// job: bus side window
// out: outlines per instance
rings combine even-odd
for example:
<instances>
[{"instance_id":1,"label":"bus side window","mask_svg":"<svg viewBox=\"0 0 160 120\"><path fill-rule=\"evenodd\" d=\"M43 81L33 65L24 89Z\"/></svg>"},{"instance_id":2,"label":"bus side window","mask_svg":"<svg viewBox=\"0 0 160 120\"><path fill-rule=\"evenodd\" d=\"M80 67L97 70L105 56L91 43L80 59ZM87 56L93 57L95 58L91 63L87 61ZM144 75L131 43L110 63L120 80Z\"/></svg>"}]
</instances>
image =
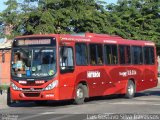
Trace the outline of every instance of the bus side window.
<instances>
[{"instance_id":1,"label":"bus side window","mask_svg":"<svg viewBox=\"0 0 160 120\"><path fill-rule=\"evenodd\" d=\"M132 46L132 63L135 64L143 64L143 58L142 47L140 46Z\"/></svg>"},{"instance_id":2,"label":"bus side window","mask_svg":"<svg viewBox=\"0 0 160 120\"><path fill-rule=\"evenodd\" d=\"M87 46L85 43L76 43L75 48L76 54L75 52L76 56L75 54L76 58L76 64L79 65L84 65L82 66L87 65L88 65L88 53L87 49L88 51Z\"/></svg>"},{"instance_id":3,"label":"bus side window","mask_svg":"<svg viewBox=\"0 0 160 120\"><path fill-rule=\"evenodd\" d=\"M96 61L93 55L91 55L90 62L93 66L94 65L96 64Z\"/></svg>"},{"instance_id":4,"label":"bus side window","mask_svg":"<svg viewBox=\"0 0 160 120\"><path fill-rule=\"evenodd\" d=\"M108 63L112 64L112 55L110 53L109 56Z\"/></svg>"},{"instance_id":5,"label":"bus side window","mask_svg":"<svg viewBox=\"0 0 160 120\"><path fill-rule=\"evenodd\" d=\"M98 60L97 60L99 65L102 65L103 63L103 52L102 45L100 44L95 45L97 46L97 52Z\"/></svg>"},{"instance_id":6,"label":"bus side window","mask_svg":"<svg viewBox=\"0 0 160 120\"><path fill-rule=\"evenodd\" d=\"M96 45L94 44L90 44L90 64L92 65L96 65L97 64L96 57Z\"/></svg>"},{"instance_id":7,"label":"bus side window","mask_svg":"<svg viewBox=\"0 0 160 120\"><path fill-rule=\"evenodd\" d=\"M103 52L102 45L100 44L90 44L90 50L89 48L90 52L89 51L90 55L90 64L93 65L102 65L103 63Z\"/></svg>"},{"instance_id":8,"label":"bus side window","mask_svg":"<svg viewBox=\"0 0 160 120\"><path fill-rule=\"evenodd\" d=\"M119 45L119 56L120 64L125 64L125 46L123 45Z\"/></svg>"},{"instance_id":9,"label":"bus side window","mask_svg":"<svg viewBox=\"0 0 160 120\"><path fill-rule=\"evenodd\" d=\"M103 64L102 60L99 56L98 59L98 64Z\"/></svg>"},{"instance_id":10,"label":"bus side window","mask_svg":"<svg viewBox=\"0 0 160 120\"><path fill-rule=\"evenodd\" d=\"M149 65L150 63L150 65L155 64L155 58L154 51L154 47L150 47L146 46L144 48L144 63Z\"/></svg>"},{"instance_id":11,"label":"bus side window","mask_svg":"<svg viewBox=\"0 0 160 120\"><path fill-rule=\"evenodd\" d=\"M112 57L113 61L112 59L112 64L117 64L118 62L117 47L117 45L112 45Z\"/></svg>"},{"instance_id":12,"label":"bus side window","mask_svg":"<svg viewBox=\"0 0 160 120\"><path fill-rule=\"evenodd\" d=\"M117 56L113 56L113 64L117 64Z\"/></svg>"},{"instance_id":13,"label":"bus side window","mask_svg":"<svg viewBox=\"0 0 160 120\"><path fill-rule=\"evenodd\" d=\"M126 45L119 45L119 51L120 55L119 53L120 57L120 64L130 64L131 63L130 50L130 46Z\"/></svg>"},{"instance_id":14,"label":"bus side window","mask_svg":"<svg viewBox=\"0 0 160 120\"><path fill-rule=\"evenodd\" d=\"M105 45L104 49L105 47L104 51L105 49L105 62L107 65L116 64L118 63L118 59L117 55L118 57L117 52L117 45L109 44L110 45Z\"/></svg>"}]
</instances>

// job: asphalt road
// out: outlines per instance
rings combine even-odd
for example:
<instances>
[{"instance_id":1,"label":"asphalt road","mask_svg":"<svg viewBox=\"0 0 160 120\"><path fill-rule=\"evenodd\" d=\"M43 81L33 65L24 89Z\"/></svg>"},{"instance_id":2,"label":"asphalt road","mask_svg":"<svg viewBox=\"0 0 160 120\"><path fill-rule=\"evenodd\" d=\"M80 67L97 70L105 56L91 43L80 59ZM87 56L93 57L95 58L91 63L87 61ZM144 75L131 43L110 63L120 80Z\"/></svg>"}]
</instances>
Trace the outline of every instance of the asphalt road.
<instances>
[{"instance_id":1,"label":"asphalt road","mask_svg":"<svg viewBox=\"0 0 160 120\"><path fill-rule=\"evenodd\" d=\"M123 119L123 114L125 118L127 113L132 115L135 114L159 114L159 116L156 116L157 119L160 119L160 87L155 88L147 90L136 94L135 98L131 99L126 99L122 97L116 96L111 96L99 97L91 98L84 104L80 105L76 105L72 104L72 101L63 101L57 102L53 101L49 101L47 105L43 106L38 106L31 102L23 103L16 103L11 106L13 107L8 107L4 109L0 109L0 119L6 120L6 118L11 118L11 120L14 118L14 120L44 120L85 120L92 119L100 117L104 119L106 118L106 115L113 115L111 116L116 118L114 119ZM115 115L113 114L118 114L119 116Z\"/></svg>"}]
</instances>

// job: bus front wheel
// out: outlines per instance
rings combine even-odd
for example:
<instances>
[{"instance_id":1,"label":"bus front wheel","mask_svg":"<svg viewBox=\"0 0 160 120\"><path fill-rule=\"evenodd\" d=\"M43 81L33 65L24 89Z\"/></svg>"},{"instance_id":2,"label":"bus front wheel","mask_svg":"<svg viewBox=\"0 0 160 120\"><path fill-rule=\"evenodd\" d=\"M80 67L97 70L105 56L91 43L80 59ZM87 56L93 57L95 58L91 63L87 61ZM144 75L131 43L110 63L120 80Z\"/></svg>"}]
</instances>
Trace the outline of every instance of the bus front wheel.
<instances>
[{"instance_id":1,"label":"bus front wheel","mask_svg":"<svg viewBox=\"0 0 160 120\"><path fill-rule=\"evenodd\" d=\"M83 104L85 99L86 94L87 92L85 88L85 85L81 84L78 84L77 88L76 89L75 97L74 102L76 104Z\"/></svg>"},{"instance_id":2,"label":"bus front wheel","mask_svg":"<svg viewBox=\"0 0 160 120\"><path fill-rule=\"evenodd\" d=\"M128 83L126 92L125 97L129 99L133 98L135 94L135 85L133 81L131 80L129 80Z\"/></svg>"}]
</instances>

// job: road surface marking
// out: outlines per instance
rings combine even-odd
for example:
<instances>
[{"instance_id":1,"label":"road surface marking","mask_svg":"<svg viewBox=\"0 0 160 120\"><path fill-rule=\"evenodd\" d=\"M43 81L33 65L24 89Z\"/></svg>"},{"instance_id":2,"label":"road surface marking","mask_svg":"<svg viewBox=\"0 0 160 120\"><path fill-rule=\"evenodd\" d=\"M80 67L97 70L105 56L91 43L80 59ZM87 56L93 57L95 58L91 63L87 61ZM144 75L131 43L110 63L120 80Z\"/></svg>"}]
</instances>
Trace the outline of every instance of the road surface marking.
<instances>
[{"instance_id":1,"label":"road surface marking","mask_svg":"<svg viewBox=\"0 0 160 120\"><path fill-rule=\"evenodd\" d=\"M160 105L160 104L158 104L151 102L144 102L146 101L141 102L137 101L139 102L135 101L137 102L133 102L125 101L127 102L123 102L109 103L110 104L117 104L122 105L120 104L127 105Z\"/></svg>"},{"instance_id":2,"label":"road surface marking","mask_svg":"<svg viewBox=\"0 0 160 120\"><path fill-rule=\"evenodd\" d=\"M25 117L20 118L20 120L29 120L35 117L43 116L43 114L35 114L37 115L32 115Z\"/></svg>"},{"instance_id":3,"label":"road surface marking","mask_svg":"<svg viewBox=\"0 0 160 120\"><path fill-rule=\"evenodd\" d=\"M77 116L75 115L71 114L73 115L65 115L58 117L57 117L50 119L47 120L58 120L63 119L67 120L68 117Z\"/></svg>"},{"instance_id":4,"label":"road surface marking","mask_svg":"<svg viewBox=\"0 0 160 120\"><path fill-rule=\"evenodd\" d=\"M41 113L39 114L46 115L51 114L55 114L57 112L43 112L45 113Z\"/></svg>"}]
</instances>

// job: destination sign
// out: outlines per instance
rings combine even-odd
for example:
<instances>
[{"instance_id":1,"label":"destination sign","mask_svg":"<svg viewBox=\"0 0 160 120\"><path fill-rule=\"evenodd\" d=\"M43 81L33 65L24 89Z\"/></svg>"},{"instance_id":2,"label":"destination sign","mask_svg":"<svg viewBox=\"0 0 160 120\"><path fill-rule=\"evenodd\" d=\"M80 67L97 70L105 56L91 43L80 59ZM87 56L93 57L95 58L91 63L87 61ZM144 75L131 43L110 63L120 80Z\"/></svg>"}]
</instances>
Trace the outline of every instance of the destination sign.
<instances>
[{"instance_id":1,"label":"destination sign","mask_svg":"<svg viewBox=\"0 0 160 120\"><path fill-rule=\"evenodd\" d=\"M48 46L55 46L56 44L56 39L55 38L51 38L47 37L48 38L19 38L14 40L13 43L13 47L26 46L45 46L43 45Z\"/></svg>"},{"instance_id":2,"label":"destination sign","mask_svg":"<svg viewBox=\"0 0 160 120\"><path fill-rule=\"evenodd\" d=\"M24 40L18 40L17 43L18 46L25 45L42 45L51 44L51 39L38 39L34 40L36 39L32 40L28 40L26 39Z\"/></svg>"}]
</instances>

